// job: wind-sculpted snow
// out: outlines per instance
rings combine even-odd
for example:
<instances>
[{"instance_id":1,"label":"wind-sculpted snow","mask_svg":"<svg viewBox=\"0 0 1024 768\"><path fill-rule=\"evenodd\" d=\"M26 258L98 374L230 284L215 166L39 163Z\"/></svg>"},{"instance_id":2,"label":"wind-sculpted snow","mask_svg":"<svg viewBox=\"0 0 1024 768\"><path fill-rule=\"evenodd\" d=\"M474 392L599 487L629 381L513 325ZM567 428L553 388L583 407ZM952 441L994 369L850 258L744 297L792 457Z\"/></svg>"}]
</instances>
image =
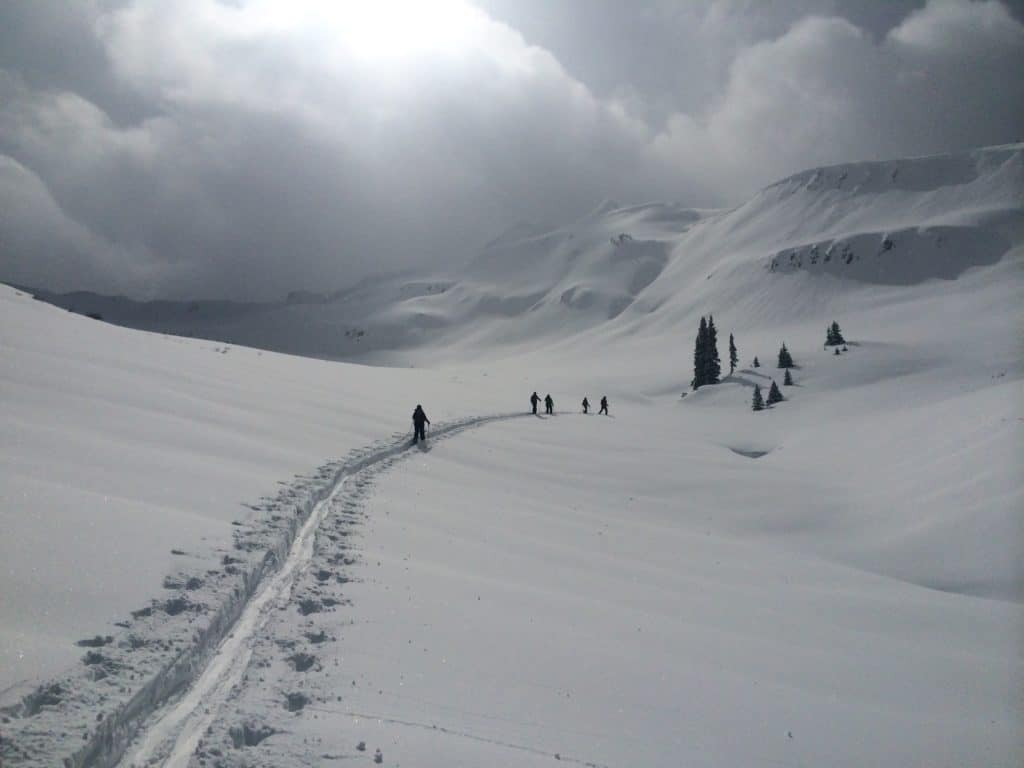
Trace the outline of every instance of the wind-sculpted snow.
<instances>
[{"instance_id":1,"label":"wind-sculpted snow","mask_svg":"<svg viewBox=\"0 0 1024 768\"><path fill-rule=\"evenodd\" d=\"M223 554L220 568L197 573L181 572L165 578L166 595L135 611L117 636L79 643L99 647L84 654L81 667L60 678L46 681L19 703L2 711L6 720L0 747L0 758L12 765L87 768L116 765L136 733L146 727L147 738L132 758L140 764L180 751L182 741L193 746L212 718L195 719L195 709L210 709L212 695L223 701L247 664L239 654L273 601L287 600L295 575L309 564L312 543L331 503L351 476L415 449L404 434L351 453L346 459L323 465L314 476L292 482L273 499L263 499L252 508L261 513L234 533L234 549ZM472 427L521 414L466 418L433 427L431 439L442 439ZM146 720L191 685L184 699L151 724ZM217 648L229 633L233 634L227 646ZM207 669L198 685L193 680Z\"/></svg>"}]
</instances>

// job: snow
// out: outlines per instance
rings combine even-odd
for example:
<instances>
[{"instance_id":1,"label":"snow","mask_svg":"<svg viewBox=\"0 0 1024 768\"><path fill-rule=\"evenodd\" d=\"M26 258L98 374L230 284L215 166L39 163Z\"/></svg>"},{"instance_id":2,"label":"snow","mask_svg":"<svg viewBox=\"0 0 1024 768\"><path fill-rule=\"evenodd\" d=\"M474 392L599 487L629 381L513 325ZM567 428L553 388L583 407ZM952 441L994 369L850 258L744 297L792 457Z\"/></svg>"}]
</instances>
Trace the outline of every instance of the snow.
<instances>
[{"instance_id":1,"label":"snow","mask_svg":"<svg viewBox=\"0 0 1024 768\"><path fill-rule=\"evenodd\" d=\"M551 756L598 765L964 765L1010 765L1021 743L1012 707L1021 670L1016 648L1021 613L1015 604L968 599L887 579L801 551L790 534L815 524L784 509L810 510L793 500L790 463L709 451L699 440L680 438L675 425L644 409L627 408L614 419L569 415L497 425L437 445L428 457L412 455L378 478L364 508L360 563L343 589L353 606L300 620L290 612L277 614L262 655L261 684L246 687L222 718L222 730L252 719L290 735L270 738L245 758L259 765L310 764L321 754L349 754L360 740L396 765L549 764ZM694 462L732 492L713 505L701 503L716 490L677 468ZM319 672L297 672L282 661L300 648L316 654ZM280 703L296 690L313 700L299 718ZM311 646L303 636L321 631L334 640ZM636 461L636 445L658 445ZM229 743L217 730L206 744Z\"/></svg>"},{"instance_id":2,"label":"snow","mask_svg":"<svg viewBox=\"0 0 1024 768\"><path fill-rule=\"evenodd\" d=\"M360 366L341 366L225 345L129 331L59 311L6 288L1 293L0 345L3 349L0 454L3 458L0 506L5 534L0 544L0 559L5 562L0 691L53 674L82 655L73 643L149 600L166 574L181 565L171 549L187 552L190 564L231 543L231 521L247 518L262 495L277 493L278 483L397 431L406 432L415 394L433 390L428 413L435 418L473 410L473 397L443 395L440 375L409 369L397 377L387 371Z\"/></svg>"},{"instance_id":3,"label":"snow","mask_svg":"<svg viewBox=\"0 0 1024 768\"><path fill-rule=\"evenodd\" d=\"M1021 322L1023 149L1017 144L955 156L820 168L783 180L733 211L692 211L661 203L626 208L610 203L560 230L517 224L457 276L392 276L331 295L296 294L278 306L135 304L82 295L51 300L128 324L221 338L205 341L118 328L0 287L0 559L0 682L5 764L123 764L304 766L380 753L384 765L599 765L1020 765L1024 672L1024 511ZM696 321L714 312L722 354L734 332L741 366L720 385L686 393ZM798 364L784 402L756 415L749 408L752 386L783 379L773 362L784 341ZM422 401L436 430L426 447L409 448L409 413ZM303 358L235 345L241 343L386 363L378 368ZM557 416L520 418L532 390L555 396ZM839 357L822 348L826 325L837 319L851 344ZM611 417L577 413L583 395L611 398ZM856 257L820 261L830 247Z\"/></svg>"}]
</instances>

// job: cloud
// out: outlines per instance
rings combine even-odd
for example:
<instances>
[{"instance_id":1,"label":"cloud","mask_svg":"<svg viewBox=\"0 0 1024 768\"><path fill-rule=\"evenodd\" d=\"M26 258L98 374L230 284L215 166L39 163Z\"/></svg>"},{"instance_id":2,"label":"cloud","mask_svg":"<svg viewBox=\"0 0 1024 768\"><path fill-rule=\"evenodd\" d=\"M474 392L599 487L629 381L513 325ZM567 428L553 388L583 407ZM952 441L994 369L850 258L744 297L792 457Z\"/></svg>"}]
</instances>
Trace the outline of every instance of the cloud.
<instances>
[{"instance_id":1,"label":"cloud","mask_svg":"<svg viewBox=\"0 0 1024 768\"><path fill-rule=\"evenodd\" d=\"M736 55L720 100L699 117L676 113L655 141L662 153L687 168L700 168L707 177L716 179L722 194L755 187L804 167L843 161L947 152L974 146L1018 140L1024 105L1024 89L1018 74L1024 59L1024 28L997 2L974 3L932 0L879 40L848 21L837 17L808 17L796 23L783 36L749 46Z\"/></svg>"},{"instance_id":2,"label":"cloud","mask_svg":"<svg viewBox=\"0 0 1024 768\"><path fill-rule=\"evenodd\" d=\"M529 44L518 31L460 0L438 4L434 15L408 15L409 4L388 0L366 6L312 0L285 4L263 0L233 5L209 0L151 3L123 1L77 6L78 21L61 26L77 39L87 29L93 39L74 46L64 68L25 53L0 57L0 154L6 156L0 194L12 204L0 218L0 278L54 287L122 290L141 296L277 297L296 287L339 287L375 271L454 264L513 220L571 219L607 196L622 200L673 199L696 205L730 202L783 174L823 162L948 150L1012 138L1024 98L1013 74L1022 57L1021 27L999 3L931 2L880 37L835 15L756 19L740 29L728 21L757 11L732 1L706 3L693 33L709 47L722 43L721 82L699 107L657 118L642 84L597 95L546 49ZM38 32L60 7L40 2L37 17L19 19L19 32ZM660 54L672 67L674 52Z\"/></svg>"}]
</instances>

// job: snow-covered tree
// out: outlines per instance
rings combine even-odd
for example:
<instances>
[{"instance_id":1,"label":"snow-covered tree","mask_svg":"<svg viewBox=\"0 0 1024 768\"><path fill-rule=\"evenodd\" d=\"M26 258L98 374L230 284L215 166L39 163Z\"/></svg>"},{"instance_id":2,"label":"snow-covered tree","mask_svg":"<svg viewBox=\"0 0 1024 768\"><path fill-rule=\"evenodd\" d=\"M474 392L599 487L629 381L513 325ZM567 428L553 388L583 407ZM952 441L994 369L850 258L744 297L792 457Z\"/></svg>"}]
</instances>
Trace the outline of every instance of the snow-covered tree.
<instances>
[{"instance_id":1,"label":"snow-covered tree","mask_svg":"<svg viewBox=\"0 0 1024 768\"><path fill-rule=\"evenodd\" d=\"M757 356L755 356L752 364L754 368L759 368L760 364Z\"/></svg>"},{"instance_id":2,"label":"snow-covered tree","mask_svg":"<svg viewBox=\"0 0 1024 768\"><path fill-rule=\"evenodd\" d=\"M792 368L794 364L793 360L784 342L783 343L778 354L778 363L777 368L784 369Z\"/></svg>"},{"instance_id":3,"label":"snow-covered tree","mask_svg":"<svg viewBox=\"0 0 1024 768\"><path fill-rule=\"evenodd\" d=\"M729 352L730 376L734 372L735 368L738 363L738 353L735 345L733 333L730 333L729 342Z\"/></svg>"},{"instance_id":4,"label":"snow-covered tree","mask_svg":"<svg viewBox=\"0 0 1024 768\"><path fill-rule=\"evenodd\" d=\"M765 406L760 387L759 385L755 385L753 394L752 405L752 411L758 411L763 410Z\"/></svg>"},{"instance_id":5,"label":"snow-covered tree","mask_svg":"<svg viewBox=\"0 0 1024 768\"><path fill-rule=\"evenodd\" d=\"M772 381L767 400L768 406L785 400L776 382L773 379Z\"/></svg>"}]
</instances>

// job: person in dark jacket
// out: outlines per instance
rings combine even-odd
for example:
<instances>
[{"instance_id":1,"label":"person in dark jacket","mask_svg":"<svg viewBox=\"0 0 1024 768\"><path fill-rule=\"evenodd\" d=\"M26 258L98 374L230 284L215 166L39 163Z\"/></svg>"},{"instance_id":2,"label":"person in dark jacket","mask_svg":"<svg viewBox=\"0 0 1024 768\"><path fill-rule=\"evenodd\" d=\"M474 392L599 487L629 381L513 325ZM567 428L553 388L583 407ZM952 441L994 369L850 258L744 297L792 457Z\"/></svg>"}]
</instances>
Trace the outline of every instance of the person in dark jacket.
<instances>
[{"instance_id":1,"label":"person in dark jacket","mask_svg":"<svg viewBox=\"0 0 1024 768\"><path fill-rule=\"evenodd\" d=\"M587 397L585 396L582 402L582 408L584 414L588 414L590 405Z\"/></svg>"},{"instance_id":2,"label":"person in dark jacket","mask_svg":"<svg viewBox=\"0 0 1024 768\"><path fill-rule=\"evenodd\" d=\"M414 427L414 444L420 440L425 440L425 424L431 424L421 405L417 404L412 416Z\"/></svg>"},{"instance_id":3,"label":"person in dark jacket","mask_svg":"<svg viewBox=\"0 0 1024 768\"><path fill-rule=\"evenodd\" d=\"M606 396L602 396L600 403L600 407L599 414L609 415L608 410L608 401Z\"/></svg>"},{"instance_id":4,"label":"person in dark jacket","mask_svg":"<svg viewBox=\"0 0 1024 768\"><path fill-rule=\"evenodd\" d=\"M554 402L550 394L547 394L544 400L547 414L553 415Z\"/></svg>"},{"instance_id":5,"label":"person in dark jacket","mask_svg":"<svg viewBox=\"0 0 1024 768\"><path fill-rule=\"evenodd\" d=\"M530 402L532 407L532 412L535 416L537 413L537 409L540 398L535 390L530 398Z\"/></svg>"}]
</instances>

